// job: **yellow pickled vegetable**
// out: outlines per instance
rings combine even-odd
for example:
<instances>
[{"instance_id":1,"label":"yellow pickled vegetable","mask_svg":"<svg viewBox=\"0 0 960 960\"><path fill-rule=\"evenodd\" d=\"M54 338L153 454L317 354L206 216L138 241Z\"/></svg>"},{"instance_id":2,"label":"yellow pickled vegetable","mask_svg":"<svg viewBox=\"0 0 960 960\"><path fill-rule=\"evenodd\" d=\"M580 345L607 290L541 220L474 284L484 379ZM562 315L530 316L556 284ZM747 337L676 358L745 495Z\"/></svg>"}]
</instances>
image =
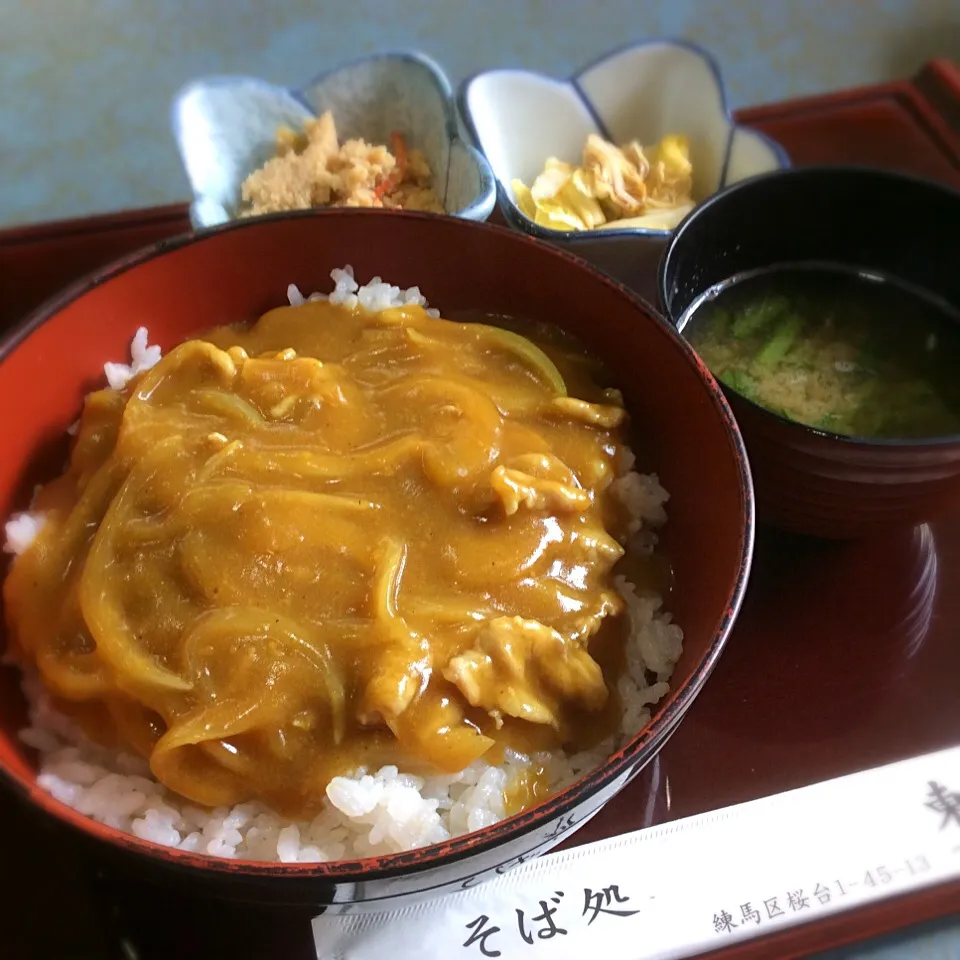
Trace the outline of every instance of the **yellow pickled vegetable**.
<instances>
[{"instance_id":1,"label":"yellow pickled vegetable","mask_svg":"<svg viewBox=\"0 0 960 960\"><path fill-rule=\"evenodd\" d=\"M692 188L692 165L689 158L689 149L686 138L678 136L666 136L652 153L650 164L650 173L647 180L648 196L648 205L664 208L675 207L689 201Z\"/></svg>"},{"instance_id":2,"label":"yellow pickled vegetable","mask_svg":"<svg viewBox=\"0 0 960 960\"><path fill-rule=\"evenodd\" d=\"M575 231L637 227L652 229L673 229L693 207L692 190L692 168L687 137L676 134L665 136L658 144L646 149L636 140L619 147L592 133L586 142L580 167L551 156L546 160L543 171L529 187L517 178L511 182L518 209L529 219L540 226L561 231Z\"/></svg>"}]
</instances>

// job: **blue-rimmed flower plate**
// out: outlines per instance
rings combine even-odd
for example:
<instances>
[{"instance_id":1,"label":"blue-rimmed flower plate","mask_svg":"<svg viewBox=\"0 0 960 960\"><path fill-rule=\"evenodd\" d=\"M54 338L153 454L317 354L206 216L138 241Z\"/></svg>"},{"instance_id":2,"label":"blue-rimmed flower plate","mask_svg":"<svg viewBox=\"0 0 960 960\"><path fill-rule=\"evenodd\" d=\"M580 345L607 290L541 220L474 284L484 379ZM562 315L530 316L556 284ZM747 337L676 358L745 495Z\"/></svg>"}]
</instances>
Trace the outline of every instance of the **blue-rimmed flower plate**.
<instances>
[{"instance_id":1,"label":"blue-rimmed flower plate","mask_svg":"<svg viewBox=\"0 0 960 960\"><path fill-rule=\"evenodd\" d=\"M674 132L688 137L693 168L693 198L697 203L734 182L790 165L785 150L762 134L733 122L719 68L707 51L684 41L656 39L628 45L596 60L566 81L519 69L502 69L480 73L464 82L459 91L459 103L465 122L496 176L501 210L511 226L565 247L629 282L649 273L650 260L659 257L673 231L632 227L585 231L559 231L536 224L519 210L511 183L516 178L531 186L549 156L578 164L588 135L594 132L619 145L635 139L647 146Z\"/></svg>"},{"instance_id":2,"label":"blue-rimmed flower plate","mask_svg":"<svg viewBox=\"0 0 960 960\"><path fill-rule=\"evenodd\" d=\"M401 131L410 146L422 150L435 176L434 187L449 214L472 220L487 220L496 202L495 180L484 156L459 138L453 90L439 65L420 53L403 52L381 54L348 63L323 74L298 90L290 90L250 76L214 76L197 79L183 88L173 100L172 127L192 190L191 219L194 228L208 227L234 219L239 215L242 181L274 154L278 127L299 127L306 119L332 110L340 139L362 138L372 143L388 144L391 131Z\"/></svg>"}]
</instances>

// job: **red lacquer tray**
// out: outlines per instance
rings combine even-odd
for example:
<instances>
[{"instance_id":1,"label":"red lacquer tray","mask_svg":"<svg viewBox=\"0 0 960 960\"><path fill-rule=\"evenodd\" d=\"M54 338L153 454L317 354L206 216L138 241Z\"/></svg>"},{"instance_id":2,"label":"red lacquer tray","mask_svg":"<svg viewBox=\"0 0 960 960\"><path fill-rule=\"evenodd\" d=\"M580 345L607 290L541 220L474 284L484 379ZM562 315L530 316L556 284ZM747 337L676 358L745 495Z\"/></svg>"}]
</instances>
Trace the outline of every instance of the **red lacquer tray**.
<instances>
[{"instance_id":1,"label":"red lacquer tray","mask_svg":"<svg viewBox=\"0 0 960 960\"><path fill-rule=\"evenodd\" d=\"M770 794L960 743L960 594L950 586L960 581L960 515L923 530L895 534L869 544L820 544L760 531L751 587L735 631L712 679L654 765L569 842L577 844ZM0 816L6 828L3 861L8 879L0 910L0 953L5 957L130 957L121 938L132 940L138 957L272 957L295 960L314 956L307 917L265 915L248 907L223 907L105 878L58 834L37 823L2 794ZM840 161L899 168L960 186L960 69L947 62L935 62L912 80L747 110L739 117L781 141L796 164ZM64 285L128 251L189 229L184 205L0 232L0 328L8 327ZM790 929L710 954L718 958L798 957L956 911L960 902L960 881Z\"/></svg>"}]
</instances>

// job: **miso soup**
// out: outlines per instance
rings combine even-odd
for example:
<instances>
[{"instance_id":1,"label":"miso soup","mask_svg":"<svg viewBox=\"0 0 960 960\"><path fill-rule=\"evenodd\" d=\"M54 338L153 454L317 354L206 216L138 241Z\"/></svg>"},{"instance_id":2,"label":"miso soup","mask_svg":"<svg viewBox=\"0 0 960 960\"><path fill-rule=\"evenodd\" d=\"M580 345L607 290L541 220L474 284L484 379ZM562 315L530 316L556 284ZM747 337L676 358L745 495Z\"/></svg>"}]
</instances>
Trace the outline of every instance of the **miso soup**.
<instances>
[{"instance_id":1,"label":"miso soup","mask_svg":"<svg viewBox=\"0 0 960 960\"><path fill-rule=\"evenodd\" d=\"M743 274L712 288L692 306L682 332L716 377L730 389L781 416L829 432L865 438L914 439L960 433L960 317L946 305L893 279L825 265L789 265Z\"/></svg>"}]
</instances>

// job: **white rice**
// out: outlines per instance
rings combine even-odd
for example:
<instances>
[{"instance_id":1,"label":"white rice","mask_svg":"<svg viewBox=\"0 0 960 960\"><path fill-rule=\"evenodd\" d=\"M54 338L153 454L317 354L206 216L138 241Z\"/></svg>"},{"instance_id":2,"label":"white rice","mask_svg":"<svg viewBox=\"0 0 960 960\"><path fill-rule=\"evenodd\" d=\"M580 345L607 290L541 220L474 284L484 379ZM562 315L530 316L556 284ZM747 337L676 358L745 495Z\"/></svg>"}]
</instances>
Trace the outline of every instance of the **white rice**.
<instances>
[{"instance_id":1,"label":"white rice","mask_svg":"<svg viewBox=\"0 0 960 960\"><path fill-rule=\"evenodd\" d=\"M61 802L102 823L154 843L220 857L263 861L320 862L410 850L491 825L504 817L504 790L518 773L533 762L547 764L552 789L561 788L597 766L650 721L649 707L667 695L670 675L682 649L682 632L662 610L660 597L637 595L632 584L618 576L615 584L627 603L631 626L626 669L617 688L625 706L621 732L593 750L570 756L524 756L511 751L500 766L480 760L452 776L418 777L389 766L334 778L327 788L323 811L310 821L289 821L258 803L243 803L230 808L202 809L169 792L153 778L144 758L103 748L89 741L70 720L52 708L45 690L34 674L24 675L23 685L30 707L30 726L21 732L22 741L39 752L38 784ZM635 472L633 455L624 456L611 490L630 512L633 549L651 550L656 542L655 528L667 518L663 507L669 496L654 476ZM361 288L349 266L331 273L335 288L328 296L317 292L305 297L292 283L286 292L291 306L318 299L378 311L405 305L428 306L417 286L404 290L375 278ZM139 328L131 346L131 364L107 363L103 371L114 390L161 359L160 347L149 346L147 329ZM27 548L42 527L44 515L27 511L7 521L5 552L19 554Z\"/></svg>"},{"instance_id":2,"label":"white rice","mask_svg":"<svg viewBox=\"0 0 960 960\"><path fill-rule=\"evenodd\" d=\"M305 298L299 289L295 284L289 284L287 291L288 300L291 306L298 306L309 301L328 301L334 304L344 305L351 309L359 305L372 312L378 312L395 307L415 305L425 307L428 315L439 318L439 311L428 308L427 301L416 286L404 290L399 287L386 283L378 275L361 287L356 281L353 269L349 264L342 269L334 269L330 275L335 284L334 289L329 295L315 292Z\"/></svg>"},{"instance_id":3,"label":"white rice","mask_svg":"<svg viewBox=\"0 0 960 960\"><path fill-rule=\"evenodd\" d=\"M161 359L161 350L159 346L148 346L148 330L144 327L139 327L131 344L131 361L129 365L109 362L104 365L104 374L111 389L121 390L131 378L155 365Z\"/></svg>"},{"instance_id":4,"label":"white rice","mask_svg":"<svg viewBox=\"0 0 960 960\"><path fill-rule=\"evenodd\" d=\"M41 513L33 513L29 511L24 511L13 515L11 519L5 523L5 540L3 552L18 555L28 548L45 523L45 516Z\"/></svg>"}]
</instances>

